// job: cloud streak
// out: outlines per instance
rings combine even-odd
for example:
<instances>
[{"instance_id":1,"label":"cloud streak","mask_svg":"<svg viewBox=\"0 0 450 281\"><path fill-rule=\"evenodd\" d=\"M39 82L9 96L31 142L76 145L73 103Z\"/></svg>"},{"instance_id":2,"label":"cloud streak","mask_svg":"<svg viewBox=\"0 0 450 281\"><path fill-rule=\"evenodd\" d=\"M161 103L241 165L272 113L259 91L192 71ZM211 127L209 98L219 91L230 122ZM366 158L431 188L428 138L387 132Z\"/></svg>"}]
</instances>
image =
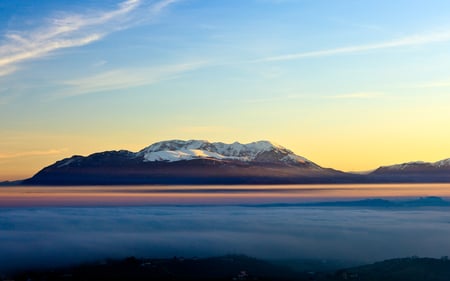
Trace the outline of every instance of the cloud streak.
<instances>
[{"instance_id":1,"label":"cloud streak","mask_svg":"<svg viewBox=\"0 0 450 281\"><path fill-rule=\"evenodd\" d=\"M422 89L431 88L441 88L450 87L450 81L433 81L435 82L430 82L426 83L409 85L402 87L405 88L424 88Z\"/></svg>"},{"instance_id":2,"label":"cloud streak","mask_svg":"<svg viewBox=\"0 0 450 281\"><path fill-rule=\"evenodd\" d=\"M118 90L127 88L153 84L162 81L173 79L185 72L191 71L207 65L207 62L197 61L199 62L194 62L171 65L157 67L147 68L121 69L107 71L96 75L78 79L71 80L63 82L66 90L53 97L57 98L75 96L106 91Z\"/></svg>"},{"instance_id":3,"label":"cloud streak","mask_svg":"<svg viewBox=\"0 0 450 281\"><path fill-rule=\"evenodd\" d=\"M9 31L5 36L4 44L0 48L0 76L5 76L14 72L18 69L18 65L26 61L40 58L58 50L74 47L84 46L99 40L111 33L132 26L134 21L143 16L138 13L139 7L143 6L142 0L129 0L119 3L116 9L108 11L98 11L92 12L86 15L76 14L68 14L48 19L46 25L38 27L30 31ZM159 13L163 9L177 0L166 1L166 0L155 3L150 9L155 13Z\"/></svg>"},{"instance_id":4,"label":"cloud streak","mask_svg":"<svg viewBox=\"0 0 450 281\"><path fill-rule=\"evenodd\" d=\"M369 92L362 92L358 93L342 94L340 95L328 96L328 98L335 99L371 99L378 98L382 96L383 95L379 93Z\"/></svg>"},{"instance_id":5,"label":"cloud streak","mask_svg":"<svg viewBox=\"0 0 450 281\"><path fill-rule=\"evenodd\" d=\"M157 3L151 8L151 11L154 13L159 13L168 6L177 2L181 0L165 0Z\"/></svg>"},{"instance_id":6,"label":"cloud streak","mask_svg":"<svg viewBox=\"0 0 450 281\"><path fill-rule=\"evenodd\" d=\"M282 96L272 96L268 97L256 98L244 100L245 103L251 103L249 104L258 103L263 103L282 102L291 100L308 99L314 98L317 96L311 95L286 95Z\"/></svg>"},{"instance_id":7,"label":"cloud streak","mask_svg":"<svg viewBox=\"0 0 450 281\"><path fill-rule=\"evenodd\" d=\"M422 45L441 42L446 42L450 40L450 31L443 32L440 32L427 34L415 35L385 42L361 45L350 46L338 48L296 53L262 58L252 61L253 63L266 62L289 61L310 58L330 56L336 55L358 53L360 52L394 48L412 46Z\"/></svg>"},{"instance_id":8,"label":"cloud streak","mask_svg":"<svg viewBox=\"0 0 450 281\"><path fill-rule=\"evenodd\" d=\"M61 153L65 151L65 149L52 149L50 150L41 150L27 151L15 153L0 153L0 159L10 159L22 157L37 156L56 155Z\"/></svg>"},{"instance_id":9,"label":"cloud streak","mask_svg":"<svg viewBox=\"0 0 450 281\"><path fill-rule=\"evenodd\" d=\"M215 133L228 132L232 131L231 128L222 126L183 126L185 127L180 127L179 130L184 133L192 133L196 134L205 133Z\"/></svg>"}]
</instances>

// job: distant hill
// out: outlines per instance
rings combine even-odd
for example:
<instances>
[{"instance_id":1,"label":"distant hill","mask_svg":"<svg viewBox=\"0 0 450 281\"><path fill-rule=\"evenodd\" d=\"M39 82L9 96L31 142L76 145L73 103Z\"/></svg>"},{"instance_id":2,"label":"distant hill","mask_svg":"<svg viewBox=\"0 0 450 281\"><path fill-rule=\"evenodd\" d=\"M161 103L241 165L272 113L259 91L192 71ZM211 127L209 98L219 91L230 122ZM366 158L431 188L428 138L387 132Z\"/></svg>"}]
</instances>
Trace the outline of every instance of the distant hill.
<instances>
[{"instance_id":1,"label":"distant hill","mask_svg":"<svg viewBox=\"0 0 450 281\"><path fill-rule=\"evenodd\" d=\"M450 182L450 158L432 163L419 161L411 162L388 166L384 166L380 167L369 174L370 180L375 181L398 182Z\"/></svg>"}]
</instances>

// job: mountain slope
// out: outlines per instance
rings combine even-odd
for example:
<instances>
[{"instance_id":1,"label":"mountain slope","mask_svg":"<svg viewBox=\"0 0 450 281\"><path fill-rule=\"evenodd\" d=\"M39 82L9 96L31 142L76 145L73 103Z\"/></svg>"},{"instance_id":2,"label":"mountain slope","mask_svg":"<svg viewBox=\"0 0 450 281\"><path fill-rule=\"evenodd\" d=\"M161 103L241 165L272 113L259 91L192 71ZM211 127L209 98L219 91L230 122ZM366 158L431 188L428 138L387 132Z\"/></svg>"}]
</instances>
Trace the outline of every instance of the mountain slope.
<instances>
[{"instance_id":1,"label":"mountain slope","mask_svg":"<svg viewBox=\"0 0 450 281\"><path fill-rule=\"evenodd\" d=\"M283 147L266 141L260 141L247 144L242 144L237 142L230 144L197 140L184 141L180 140L171 140L156 143L136 153L124 150L96 153L86 157L76 156L59 161L52 165L43 169L30 179L24 181L25 184L60 185L119 184L264 184L287 183L348 182L352 176L335 170L323 168Z\"/></svg>"},{"instance_id":2,"label":"mountain slope","mask_svg":"<svg viewBox=\"0 0 450 281\"><path fill-rule=\"evenodd\" d=\"M368 175L373 180L395 182L450 182L450 158L433 163L420 161L411 162L388 166L384 166L380 167Z\"/></svg>"}]
</instances>

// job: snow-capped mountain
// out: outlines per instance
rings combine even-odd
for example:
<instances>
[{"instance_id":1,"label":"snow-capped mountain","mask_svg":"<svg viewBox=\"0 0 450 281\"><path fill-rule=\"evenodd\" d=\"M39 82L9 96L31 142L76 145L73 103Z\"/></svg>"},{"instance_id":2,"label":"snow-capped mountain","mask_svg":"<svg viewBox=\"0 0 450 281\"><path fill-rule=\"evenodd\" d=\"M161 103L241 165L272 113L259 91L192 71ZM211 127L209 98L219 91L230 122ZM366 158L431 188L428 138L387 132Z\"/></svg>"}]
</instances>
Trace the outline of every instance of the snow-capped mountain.
<instances>
[{"instance_id":1,"label":"snow-capped mountain","mask_svg":"<svg viewBox=\"0 0 450 281\"><path fill-rule=\"evenodd\" d=\"M192 140L188 141L176 140L164 141L153 144L137 153L137 156L142 156L144 160L149 162L158 161L166 161L171 162L185 160L202 159L235 160L247 162L266 162L270 163L279 162L289 164L298 164L313 163L305 158L296 155L291 151L279 145L266 141L261 141L244 144L237 142L231 144L227 144L220 142L215 142L211 143L203 140Z\"/></svg>"},{"instance_id":2,"label":"snow-capped mountain","mask_svg":"<svg viewBox=\"0 0 450 281\"><path fill-rule=\"evenodd\" d=\"M59 161L43 169L31 178L22 182L26 184L51 185L103 185L122 184L126 185L135 184L290 184L313 183L361 183L412 182L450 182L450 158L433 163L419 161L381 167L368 174L353 174L322 167L282 146L266 141L260 141L244 144L236 142L230 144L200 140L169 140L155 143L137 152L133 152L125 150L100 152L85 156L74 156Z\"/></svg>"},{"instance_id":3,"label":"snow-capped mountain","mask_svg":"<svg viewBox=\"0 0 450 281\"><path fill-rule=\"evenodd\" d=\"M389 171L404 171L417 168L422 168L426 166L426 167L430 167L434 166L430 163L422 161L411 161L413 162L408 162L404 163L391 165L387 166L383 166L379 167L376 171L382 171L380 170Z\"/></svg>"},{"instance_id":4,"label":"snow-capped mountain","mask_svg":"<svg viewBox=\"0 0 450 281\"><path fill-rule=\"evenodd\" d=\"M323 168L303 157L297 155L288 149L268 141L259 141L246 144L235 142L230 144L200 140L172 140L155 143L137 152L132 152L124 150L95 153L86 157L80 156L75 156L59 161L43 170L24 182L30 184L214 184L267 183L333 182L340 181L350 175L335 170Z\"/></svg>"},{"instance_id":5,"label":"snow-capped mountain","mask_svg":"<svg viewBox=\"0 0 450 281\"><path fill-rule=\"evenodd\" d=\"M415 161L387 166L383 166L379 168L375 171L408 171L422 169L441 169L450 168L450 158L439 161L435 162L433 162Z\"/></svg>"},{"instance_id":6,"label":"snow-capped mountain","mask_svg":"<svg viewBox=\"0 0 450 281\"><path fill-rule=\"evenodd\" d=\"M442 160L441 160L431 164L434 166L440 168L450 168L450 158Z\"/></svg>"},{"instance_id":7,"label":"snow-capped mountain","mask_svg":"<svg viewBox=\"0 0 450 281\"><path fill-rule=\"evenodd\" d=\"M432 163L432 162L417 161L387 166L383 166L373 171L370 175L372 180L394 181L401 182L450 182L450 158Z\"/></svg>"}]
</instances>

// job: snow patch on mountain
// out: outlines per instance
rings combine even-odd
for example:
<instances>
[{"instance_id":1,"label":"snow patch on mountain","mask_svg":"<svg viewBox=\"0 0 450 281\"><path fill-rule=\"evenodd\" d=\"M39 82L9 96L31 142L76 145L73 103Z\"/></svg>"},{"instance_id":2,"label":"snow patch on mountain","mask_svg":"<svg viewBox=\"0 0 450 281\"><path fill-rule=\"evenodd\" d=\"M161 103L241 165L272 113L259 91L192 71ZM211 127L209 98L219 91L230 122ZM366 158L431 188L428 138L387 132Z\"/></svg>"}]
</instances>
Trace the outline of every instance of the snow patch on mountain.
<instances>
[{"instance_id":1,"label":"snow patch on mountain","mask_svg":"<svg viewBox=\"0 0 450 281\"><path fill-rule=\"evenodd\" d=\"M281 146L268 141L260 141L244 144L237 142L230 144L219 142L210 142L203 140L191 140L187 141L179 140L172 140L170 141L164 141L153 144L137 153L137 155L143 157L145 161L151 162L156 161L164 161L171 162L184 160L203 159L217 159L222 160L226 159L244 161L276 162L291 163L313 163L305 158L296 155L291 151Z\"/></svg>"},{"instance_id":2,"label":"snow patch on mountain","mask_svg":"<svg viewBox=\"0 0 450 281\"><path fill-rule=\"evenodd\" d=\"M446 159L433 163L433 166L441 168L448 167L450 167L450 158Z\"/></svg>"},{"instance_id":3,"label":"snow patch on mountain","mask_svg":"<svg viewBox=\"0 0 450 281\"><path fill-rule=\"evenodd\" d=\"M225 159L228 157L213 152L196 149L180 149L182 150L171 151L167 150L163 151L158 151L147 153L144 156L145 161L153 162L154 161L169 161L169 162L185 160L190 160L200 158L210 158L221 159Z\"/></svg>"},{"instance_id":4,"label":"snow patch on mountain","mask_svg":"<svg viewBox=\"0 0 450 281\"><path fill-rule=\"evenodd\" d=\"M280 159L283 161L287 162L291 161L303 163L307 162L311 162L310 161L303 157L294 154L290 154Z\"/></svg>"},{"instance_id":5,"label":"snow patch on mountain","mask_svg":"<svg viewBox=\"0 0 450 281\"><path fill-rule=\"evenodd\" d=\"M57 166L59 168L61 168L67 166L71 164L77 160L77 159L72 157L72 158L62 160L61 162L62 163Z\"/></svg>"},{"instance_id":6,"label":"snow patch on mountain","mask_svg":"<svg viewBox=\"0 0 450 281\"><path fill-rule=\"evenodd\" d=\"M412 167L418 167L422 166L423 167L425 166L439 168L450 168L450 158L432 163L431 162L417 161L410 162L399 164L388 166L382 166L381 168L394 171L408 169Z\"/></svg>"},{"instance_id":7,"label":"snow patch on mountain","mask_svg":"<svg viewBox=\"0 0 450 281\"><path fill-rule=\"evenodd\" d=\"M404 170L409 168L413 166L424 165L429 164L429 163L421 161L411 161L413 162L401 163L403 164L398 164L387 166L382 166L382 168L390 170Z\"/></svg>"}]
</instances>

